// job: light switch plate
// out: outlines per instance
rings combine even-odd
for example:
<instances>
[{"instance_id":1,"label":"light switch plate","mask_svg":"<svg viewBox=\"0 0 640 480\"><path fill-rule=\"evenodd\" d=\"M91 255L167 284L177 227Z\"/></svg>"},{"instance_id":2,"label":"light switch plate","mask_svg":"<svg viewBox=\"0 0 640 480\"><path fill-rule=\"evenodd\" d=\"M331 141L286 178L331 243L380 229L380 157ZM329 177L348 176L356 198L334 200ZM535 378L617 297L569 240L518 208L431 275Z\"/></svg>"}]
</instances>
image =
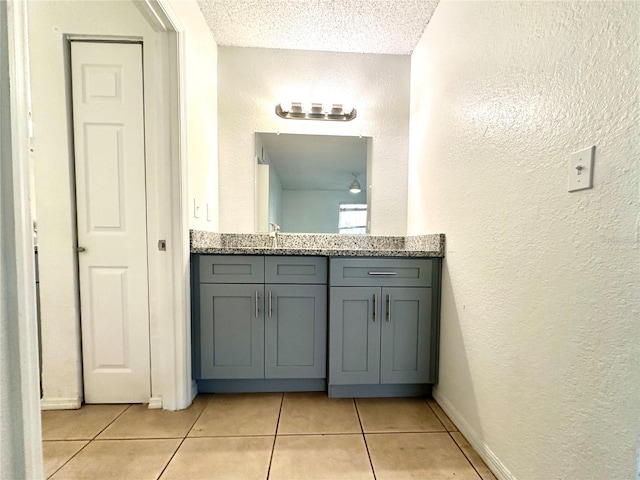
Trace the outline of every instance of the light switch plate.
<instances>
[{"instance_id":1,"label":"light switch plate","mask_svg":"<svg viewBox=\"0 0 640 480\"><path fill-rule=\"evenodd\" d=\"M595 146L593 146L571 154L570 161L570 166L568 187L568 191L571 192L593 188L593 173Z\"/></svg>"},{"instance_id":2,"label":"light switch plate","mask_svg":"<svg viewBox=\"0 0 640 480\"><path fill-rule=\"evenodd\" d=\"M193 204L194 208L194 218L200 218L200 207L198 204L196 199L194 198Z\"/></svg>"}]
</instances>

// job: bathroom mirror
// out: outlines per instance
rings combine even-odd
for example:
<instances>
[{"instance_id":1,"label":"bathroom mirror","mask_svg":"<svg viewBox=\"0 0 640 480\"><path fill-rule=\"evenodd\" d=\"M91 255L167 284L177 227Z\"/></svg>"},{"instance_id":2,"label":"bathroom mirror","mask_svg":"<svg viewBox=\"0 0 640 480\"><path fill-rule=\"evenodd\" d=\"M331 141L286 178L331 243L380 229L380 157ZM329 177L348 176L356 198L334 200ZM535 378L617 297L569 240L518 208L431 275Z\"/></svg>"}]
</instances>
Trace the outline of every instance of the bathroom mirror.
<instances>
[{"instance_id":1,"label":"bathroom mirror","mask_svg":"<svg viewBox=\"0 0 640 480\"><path fill-rule=\"evenodd\" d=\"M256 187L256 232L269 232L269 222L280 226L283 233L337 233L360 234L368 233L370 212L368 197L368 174L371 162L370 147L372 138L366 137L263 133L255 133ZM350 190L357 190L359 184L361 191L353 194Z\"/></svg>"}]
</instances>

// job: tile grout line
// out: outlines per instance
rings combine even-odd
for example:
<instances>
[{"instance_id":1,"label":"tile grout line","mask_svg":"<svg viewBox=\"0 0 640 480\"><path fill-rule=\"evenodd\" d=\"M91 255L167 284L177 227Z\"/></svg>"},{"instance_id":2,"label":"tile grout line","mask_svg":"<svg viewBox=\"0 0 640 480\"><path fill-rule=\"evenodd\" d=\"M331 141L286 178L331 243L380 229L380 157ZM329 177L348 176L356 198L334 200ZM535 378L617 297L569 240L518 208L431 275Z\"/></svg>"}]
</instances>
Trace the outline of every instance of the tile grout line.
<instances>
[{"instance_id":1,"label":"tile grout line","mask_svg":"<svg viewBox=\"0 0 640 480\"><path fill-rule=\"evenodd\" d=\"M178 451L181 447L186 439L186 436L181 439L179 444L167 462L164 466L159 474L156 478L156 480L160 479L164 473L171 462L174 458Z\"/></svg>"},{"instance_id":2,"label":"tile grout line","mask_svg":"<svg viewBox=\"0 0 640 480\"><path fill-rule=\"evenodd\" d=\"M87 443L61 465L53 472L47 478L47 479L51 478L67 464L88 446L109 426L114 422L130 408L132 404L128 404L128 406L92 438L90 439L68 440L62 440L65 441L87 441Z\"/></svg>"},{"instance_id":3,"label":"tile grout line","mask_svg":"<svg viewBox=\"0 0 640 480\"><path fill-rule=\"evenodd\" d=\"M455 439L451 434L451 433L453 433L448 431L447 433L454 443L456 445L467 461L471 466L476 473L479 479L479 480L483 480L482 476L473 463L463 450Z\"/></svg>"},{"instance_id":4,"label":"tile grout line","mask_svg":"<svg viewBox=\"0 0 640 480\"><path fill-rule=\"evenodd\" d=\"M275 450L275 446L278 435L279 424L281 417L284 403L285 395L284 391L282 394L281 403L276 424L276 429L273 441L271 454L267 471L266 480L268 480L270 476L273 457Z\"/></svg>"},{"instance_id":5,"label":"tile grout line","mask_svg":"<svg viewBox=\"0 0 640 480\"><path fill-rule=\"evenodd\" d=\"M90 439L89 441L73 455L68 459L46 478L49 479L51 478L67 464L81 452L92 442Z\"/></svg>"},{"instance_id":6,"label":"tile grout line","mask_svg":"<svg viewBox=\"0 0 640 480\"><path fill-rule=\"evenodd\" d=\"M361 419L358 408L357 403L355 397L351 400L353 401L356 412L360 426L362 435L367 453L369 460L370 465L374 480L377 478L375 470L373 464L367 441L364 431Z\"/></svg>"},{"instance_id":7,"label":"tile grout line","mask_svg":"<svg viewBox=\"0 0 640 480\"><path fill-rule=\"evenodd\" d=\"M111 421L94 436L90 441L91 442L95 441L100 434L101 434L110 426L117 420L128 410L131 408L132 404L128 404L127 408L126 408Z\"/></svg>"},{"instance_id":8,"label":"tile grout line","mask_svg":"<svg viewBox=\"0 0 640 480\"><path fill-rule=\"evenodd\" d=\"M426 397L422 397L425 403L429 409L433 414L437 420L442 426L444 430L444 431L449 432L448 428L444 425L444 423L440 418L439 416L431 406L428 401Z\"/></svg>"},{"instance_id":9,"label":"tile grout line","mask_svg":"<svg viewBox=\"0 0 640 480\"><path fill-rule=\"evenodd\" d=\"M414 431L372 431L366 433L372 435L403 435L414 434L423 435L444 434L449 433L445 428L444 430L426 431L422 430Z\"/></svg>"},{"instance_id":10,"label":"tile grout line","mask_svg":"<svg viewBox=\"0 0 640 480\"><path fill-rule=\"evenodd\" d=\"M195 424L200 418L211 401L213 397L213 394L212 396L197 416L193 423L182 438L179 444L157 477L157 480L160 479L175 456L180 449Z\"/></svg>"},{"instance_id":11,"label":"tile grout line","mask_svg":"<svg viewBox=\"0 0 640 480\"><path fill-rule=\"evenodd\" d=\"M446 432L471 466L474 470L478 476L480 480L484 480L482 476L475 466L471 460L464 451L453 436L451 431L446 427L438 415L428 402L426 398L424 398L425 402L429 408L434 414L435 416L445 429Z\"/></svg>"},{"instance_id":12,"label":"tile grout line","mask_svg":"<svg viewBox=\"0 0 640 480\"><path fill-rule=\"evenodd\" d=\"M184 438L187 438L193 429L195 425L203 414L213 399L215 395L211 395L211 396L204 406L201 411L197 416L192 424L184 436ZM197 398L197 395L194 401L194 403Z\"/></svg>"}]
</instances>

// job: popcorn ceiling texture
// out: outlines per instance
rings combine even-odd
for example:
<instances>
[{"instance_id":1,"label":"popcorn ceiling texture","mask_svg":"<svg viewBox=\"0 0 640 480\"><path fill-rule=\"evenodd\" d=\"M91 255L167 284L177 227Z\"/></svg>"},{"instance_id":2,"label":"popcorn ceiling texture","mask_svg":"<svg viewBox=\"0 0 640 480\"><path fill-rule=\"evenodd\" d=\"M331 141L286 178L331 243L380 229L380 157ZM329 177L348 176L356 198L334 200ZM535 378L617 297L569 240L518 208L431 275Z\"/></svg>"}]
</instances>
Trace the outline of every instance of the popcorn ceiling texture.
<instances>
[{"instance_id":1,"label":"popcorn ceiling texture","mask_svg":"<svg viewBox=\"0 0 640 480\"><path fill-rule=\"evenodd\" d=\"M198 3L217 43L226 46L270 48L407 55L411 53L429 21L439 1L410 0L199 0Z\"/></svg>"},{"instance_id":2,"label":"popcorn ceiling texture","mask_svg":"<svg viewBox=\"0 0 640 480\"><path fill-rule=\"evenodd\" d=\"M500 478L524 480L558 479L619 480L635 478L640 421L640 246L639 242L640 76L640 2L468 2L442 1L412 57L408 233L441 231L447 233L447 254L443 266L442 306L439 383L433 394L472 443L492 465ZM567 193L570 153L596 144L594 189Z\"/></svg>"},{"instance_id":3,"label":"popcorn ceiling texture","mask_svg":"<svg viewBox=\"0 0 640 480\"><path fill-rule=\"evenodd\" d=\"M278 234L278 248L271 247L272 238L267 234L262 233L252 234L222 234L203 231L190 230L191 253L244 254L301 255L351 256L428 257L444 257L444 245L445 239L443 234L422 235L410 237L325 234Z\"/></svg>"}]
</instances>

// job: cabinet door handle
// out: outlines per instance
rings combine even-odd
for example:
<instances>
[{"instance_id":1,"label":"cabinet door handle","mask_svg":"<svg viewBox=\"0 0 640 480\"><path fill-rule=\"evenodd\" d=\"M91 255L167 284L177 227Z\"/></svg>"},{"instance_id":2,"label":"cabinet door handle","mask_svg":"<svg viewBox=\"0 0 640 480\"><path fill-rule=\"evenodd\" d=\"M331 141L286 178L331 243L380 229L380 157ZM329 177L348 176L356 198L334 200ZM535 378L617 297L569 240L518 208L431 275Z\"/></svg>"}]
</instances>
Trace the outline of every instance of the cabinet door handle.
<instances>
[{"instance_id":1,"label":"cabinet door handle","mask_svg":"<svg viewBox=\"0 0 640 480\"><path fill-rule=\"evenodd\" d=\"M268 299L269 317L270 319L272 316L272 291L269 291Z\"/></svg>"},{"instance_id":2,"label":"cabinet door handle","mask_svg":"<svg viewBox=\"0 0 640 480\"><path fill-rule=\"evenodd\" d=\"M376 320L377 302L377 296L375 293L373 296L373 322L377 321Z\"/></svg>"},{"instance_id":3,"label":"cabinet door handle","mask_svg":"<svg viewBox=\"0 0 640 480\"><path fill-rule=\"evenodd\" d=\"M370 271L369 270L368 275L375 276L392 276L397 275L397 272L387 271Z\"/></svg>"},{"instance_id":4,"label":"cabinet door handle","mask_svg":"<svg viewBox=\"0 0 640 480\"><path fill-rule=\"evenodd\" d=\"M391 322L391 296L389 293L387 296L387 312L386 310L387 318L387 322Z\"/></svg>"},{"instance_id":5,"label":"cabinet door handle","mask_svg":"<svg viewBox=\"0 0 640 480\"><path fill-rule=\"evenodd\" d=\"M259 306L258 308L259 295L258 291L255 291L255 317L258 318L259 314Z\"/></svg>"}]
</instances>

